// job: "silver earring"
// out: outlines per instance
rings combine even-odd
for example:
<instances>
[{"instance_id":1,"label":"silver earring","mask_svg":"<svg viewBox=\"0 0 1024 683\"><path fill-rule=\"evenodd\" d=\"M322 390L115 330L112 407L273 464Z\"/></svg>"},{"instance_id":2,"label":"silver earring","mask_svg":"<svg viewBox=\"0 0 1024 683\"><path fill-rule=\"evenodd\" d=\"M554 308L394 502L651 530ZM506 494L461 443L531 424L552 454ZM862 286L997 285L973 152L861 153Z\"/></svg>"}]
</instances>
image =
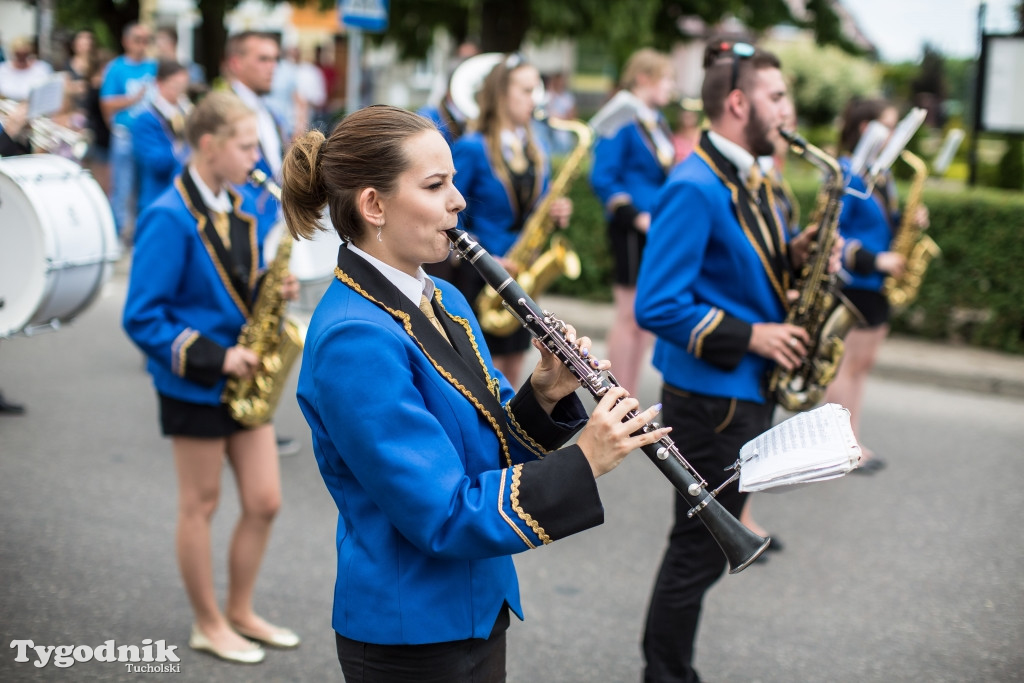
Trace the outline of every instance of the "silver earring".
<instances>
[{"instance_id":1,"label":"silver earring","mask_svg":"<svg viewBox=\"0 0 1024 683\"><path fill-rule=\"evenodd\" d=\"M377 240L378 242L382 242L382 229L384 225L384 221L382 220L378 223Z\"/></svg>"}]
</instances>

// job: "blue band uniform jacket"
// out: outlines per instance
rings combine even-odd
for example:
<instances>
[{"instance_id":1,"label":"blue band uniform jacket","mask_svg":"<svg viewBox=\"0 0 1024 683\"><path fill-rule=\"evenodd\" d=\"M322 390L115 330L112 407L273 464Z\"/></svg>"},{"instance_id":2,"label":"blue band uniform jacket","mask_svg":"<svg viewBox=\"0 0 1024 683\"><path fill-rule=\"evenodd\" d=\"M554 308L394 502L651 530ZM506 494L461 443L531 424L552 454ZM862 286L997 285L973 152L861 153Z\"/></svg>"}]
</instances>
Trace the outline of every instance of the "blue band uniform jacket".
<instances>
[{"instance_id":1,"label":"blue band uniform jacket","mask_svg":"<svg viewBox=\"0 0 1024 683\"><path fill-rule=\"evenodd\" d=\"M521 211L508 169L503 164L496 169L487 142L482 134L474 132L464 135L452 144L453 161L458 172L454 178L455 185L466 200L466 209L459 214L462 227L472 234L487 251L495 256L504 256L515 242L528 215L547 192L550 178L550 161L543 151L541 167L533 169L535 175L531 199Z\"/></svg>"},{"instance_id":2,"label":"blue band uniform jacket","mask_svg":"<svg viewBox=\"0 0 1024 683\"><path fill-rule=\"evenodd\" d=\"M839 219L839 230L844 239L843 260L844 267L843 278L846 287L877 292L881 291L886 275L875 268L875 259L878 254L889 250L900 220L899 215L890 203L895 201L895 188L888 177L884 178L869 197L863 197L867 187L863 178L852 173L849 157L842 157L840 162L847 188L855 192L844 197Z\"/></svg>"},{"instance_id":3,"label":"blue band uniform jacket","mask_svg":"<svg viewBox=\"0 0 1024 683\"><path fill-rule=\"evenodd\" d=\"M761 186L758 202L738 177L735 167L716 150L705 132L695 152L674 168L660 194L653 217L638 283L635 312L639 325L657 335L653 360L667 384L695 393L765 403L765 383L770 361L747 350L754 322L783 322L787 311L786 290L793 286L787 241L770 188Z\"/></svg>"},{"instance_id":4,"label":"blue band uniform jacket","mask_svg":"<svg viewBox=\"0 0 1024 683\"><path fill-rule=\"evenodd\" d=\"M619 206L627 205L633 207L632 216L653 210L658 191L664 183L675 159L661 159L651 133L637 117L611 134L598 140L594 149L594 159L590 176L590 182L609 218ZM671 133L659 117L659 126L670 141Z\"/></svg>"},{"instance_id":5,"label":"blue band uniform jacket","mask_svg":"<svg viewBox=\"0 0 1024 683\"><path fill-rule=\"evenodd\" d=\"M421 311L374 267L342 245L335 279L321 300L308 329L298 385L299 405L311 428L315 455L323 478L339 510L336 542L338 559L332 627L349 639L380 644L417 644L487 637L504 603L522 617L517 580L511 554L534 548L603 522L603 512L590 466L577 446L557 449L585 424L586 414L574 393L558 403L550 417L541 410L527 382L517 395L494 368L467 300L449 283L436 279L433 308L451 342L446 341Z\"/></svg>"},{"instance_id":6,"label":"blue band uniform jacket","mask_svg":"<svg viewBox=\"0 0 1024 683\"><path fill-rule=\"evenodd\" d=\"M167 189L182 170L187 160L189 151L188 145L184 141L184 130L175 131L171 122L151 103L132 121L133 152L138 167L139 189L137 199L137 205L140 213Z\"/></svg>"},{"instance_id":7,"label":"blue band uniform jacket","mask_svg":"<svg viewBox=\"0 0 1024 683\"><path fill-rule=\"evenodd\" d=\"M131 277L123 315L123 325L129 337L147 354L147 368L159 393L184 401L217 406L227 377L221 373L226 349L235 345L242 327L248 318L262 266L256 219L251 215L251 206L236 192L228 190L234 208L229 217L230 247L222 243L187 169L175 181L139 218L139 237L133 253Z\"/></svg>"}]
</instances>

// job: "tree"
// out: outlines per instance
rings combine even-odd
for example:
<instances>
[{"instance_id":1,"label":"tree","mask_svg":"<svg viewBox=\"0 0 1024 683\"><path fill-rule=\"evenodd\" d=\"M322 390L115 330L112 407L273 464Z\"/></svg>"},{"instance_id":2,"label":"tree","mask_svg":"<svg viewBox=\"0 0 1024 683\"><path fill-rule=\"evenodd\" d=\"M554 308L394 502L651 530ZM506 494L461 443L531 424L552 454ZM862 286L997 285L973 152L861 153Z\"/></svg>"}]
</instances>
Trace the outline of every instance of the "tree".
<instances>
[{"instance_id":1,"label":"tree","mask_svg":"<svg viewBox=\"0 0 1024 683\"><path fill-rule=\"evenodd\" d=\"M477 39L483 52L516 50L527 38L586 37L601 40L619 65L636 48L647 44L666 50L683 38L678 23L684 17L695 16L712 25L732 14L757 33L782 22L803 25L813 30L819 42L838 44L849 52L855 49L842 39L839 20L833 8L833 0L807 0L808 20L800 23L793 16L786 0L564 0L557 2L546 0L391 0L391 22L384 38L395 41L403 57L418 58L425 56L432 42L435 29L444 27L458 42L468 38Z\"/></svg>"}]
</instances>

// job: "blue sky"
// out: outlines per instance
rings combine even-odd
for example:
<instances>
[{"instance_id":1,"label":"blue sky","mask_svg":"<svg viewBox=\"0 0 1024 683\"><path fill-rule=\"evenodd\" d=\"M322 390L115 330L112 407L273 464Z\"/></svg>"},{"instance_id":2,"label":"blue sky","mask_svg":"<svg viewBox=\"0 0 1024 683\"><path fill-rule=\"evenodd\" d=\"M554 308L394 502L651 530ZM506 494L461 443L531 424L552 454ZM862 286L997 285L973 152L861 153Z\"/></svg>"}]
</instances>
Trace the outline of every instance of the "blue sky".
<instances>
[{"instance_id":1,"label":"blue sky","mask_svg":"<svg viewBox=\"0 0 1024 683\"><path fill-rule=\"evenodd\" d=\"M923 46L926 41L937 47L944 55L952 57L967 57L975 55L977 50L977 32L978 0L842 0L843 4L855 18L862 30L879 48L883 61L919 60ZM1014 31L1016 26L1013 14L1014 0L986 0L986 31L990 33L1005 33Z\"/></svg>"}]
</instances>

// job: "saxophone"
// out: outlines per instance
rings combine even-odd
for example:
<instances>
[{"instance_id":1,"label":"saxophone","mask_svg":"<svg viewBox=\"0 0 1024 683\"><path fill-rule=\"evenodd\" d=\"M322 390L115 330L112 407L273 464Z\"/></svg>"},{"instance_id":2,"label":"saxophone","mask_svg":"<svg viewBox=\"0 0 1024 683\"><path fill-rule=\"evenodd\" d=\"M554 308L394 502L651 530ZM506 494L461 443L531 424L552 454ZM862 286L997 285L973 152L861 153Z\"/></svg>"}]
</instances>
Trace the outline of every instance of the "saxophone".
<instances>
[{"instance_id":1,"label":"saxophone","mask_svg":"<svg viewBox=\"0 0 1024 683\"><path fill-rule=\"evenodd\" d=\"M924 229L915 222L915 215L920 205L924 185L928 172L924 161L908 150L903 150L899 156L914 170L914 177L904 207L900 226L890 251L903 255L907 261L903 274L898 278L890 275L884 281L883 292L888 299L894 313L902 312L916 299L926 271L931 261L942 251L932 238L922 233Z\"/></svg>"},{"instance_id":2,"label":"saxophone","mask_svg":"<svg viewBox=\"0 0 1024 683\"><path fill-rule=\"evenodd\" d=\"M810 222L819 224L818 232L808 257L795 284L799 297L790 306L785 322L803 328L811 338L808 354L799 366L790 371L776 365L768 386L782 407L791 411L806 410L820 401L827 386L833 381L844 350L843 338L860 318L860 313L836 290L836 276L828 272L830 256L838 239L838 223L842 198L845 191L842 172L836 160L795 133L780 130L793 152L821 169L825 175Z\"/></svg>"},{"instance_id":3,"label":"saxophone","mask_svg":"<svg viewBox=\"0 0 1024 683\"><path fill-rule=\"evenodd\" d=\"M294 240L286 232L282 237L273 260L268 266L250 318L241 330L237 343L260 355L260 364L252 378L229 377L221 399L226 403L233 418L247 427L255 427L269 422L275 410L291 367L303 348L303 336L297 324L285 318L286 302L281 294L281 285L287 274ZM254 184L264 186L280 202L281 189L261 171L257 169L251 172L250 179Z\"/></svg>"},{"instance_id":4,"label":"saxophone","mask_svg":"<svg viewBox=\"0 0 1024 683\"><path fill-rule=\"evenodd\" d=\"M547 195L527 221L517 239L504 258L513 263L513 270L517 272L516 281L531 297L539 295L562 273L572 280L578 278L581 271L580 260L567 241L557 235L551 239L549 248L543 254L555 225L549 214L553 202L564 195L591 146L592 134L590 127L582 121L549 118L548 123L554 128L571 131L577 138L576 144L552 182ZM477 297L476 308L481 328L494 336L508 336L520 327L520 322L504 307L501 295L488 285Z\"/></svg>"}]
</instances>

